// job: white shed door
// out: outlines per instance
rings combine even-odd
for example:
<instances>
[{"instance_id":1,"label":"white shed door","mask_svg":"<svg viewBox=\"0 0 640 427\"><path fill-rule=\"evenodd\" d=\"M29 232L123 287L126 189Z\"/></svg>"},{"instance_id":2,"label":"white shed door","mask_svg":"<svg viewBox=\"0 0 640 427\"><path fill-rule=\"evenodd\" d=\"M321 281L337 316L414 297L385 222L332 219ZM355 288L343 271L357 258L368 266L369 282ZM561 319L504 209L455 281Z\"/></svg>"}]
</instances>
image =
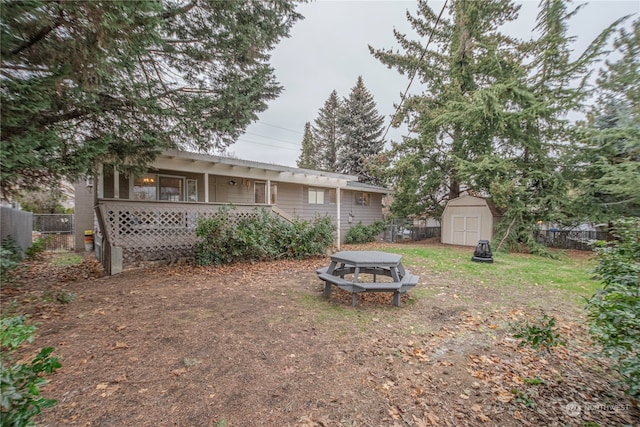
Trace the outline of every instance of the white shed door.
<instances>
[{"instance_id":1,"label":"white shed door","mask_svg":"<svg viewBox=\"0 0 640 427\"><path fill-rule=\"evenodd\" d=\"M456 245L474 246L477 244L480 234L480 216L452 216L452 243Z\"/></svg>"}]
</instances>

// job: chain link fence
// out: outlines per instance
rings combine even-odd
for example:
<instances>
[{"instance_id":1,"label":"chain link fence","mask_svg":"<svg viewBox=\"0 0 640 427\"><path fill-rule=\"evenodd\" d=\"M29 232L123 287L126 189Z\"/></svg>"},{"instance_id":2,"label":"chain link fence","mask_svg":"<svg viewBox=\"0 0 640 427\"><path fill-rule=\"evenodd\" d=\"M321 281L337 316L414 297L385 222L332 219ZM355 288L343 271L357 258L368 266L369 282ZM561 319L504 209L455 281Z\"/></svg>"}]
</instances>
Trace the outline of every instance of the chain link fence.
<instances>
[{"instance_id":1,"label":"chain link fence","mask_svg":"<svg viewBox=\"0 0 640 427\"><path fill-rule=\"evenodd\" d=\"M71 214L33 214L33 223L32 242L40 239L43 243L44 249L48 251L61 250L74 250L74 216Z\"/></svg>"},{"instance_id":2,"label":"chain link fence","mask_svg":"<svg viewBox=\"0 0 640 427\"><path fill-rule=\"evenodd\" d=\"M411 220L401 219L393 219L385 228L383 237L385 241L391 242L414 241L424 240L435 237L440 237L441 231L441 227L437 226L428 227L426 226L415 226Z\"/></svg>"}]
</instances>

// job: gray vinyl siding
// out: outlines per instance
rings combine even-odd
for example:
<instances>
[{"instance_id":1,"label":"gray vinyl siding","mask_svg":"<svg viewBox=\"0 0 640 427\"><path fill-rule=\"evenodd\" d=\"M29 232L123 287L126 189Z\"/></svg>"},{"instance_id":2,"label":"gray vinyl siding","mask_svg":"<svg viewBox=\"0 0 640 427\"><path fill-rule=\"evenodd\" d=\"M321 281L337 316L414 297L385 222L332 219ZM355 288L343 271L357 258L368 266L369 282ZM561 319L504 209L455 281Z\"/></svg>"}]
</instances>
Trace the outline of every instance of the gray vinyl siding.
<instances>
[{"instance_id":1,"label":"gray vinyl siding","mask_svg":"<svg viewBox=\"0 0 640 427\"><path fill-rule=\"evenodd\" d=\"M341 240L344 242L345 235L352 226L356 225L360 222L365 225L372 224L383 219L382 212L382 194L370 193L370 206L360 206L356 204L356 192L349 190L342 190L341 195ZM314 187L303 186L302 191L303 213L299 217L307 220L311 220L317 215L323 216L327 215L336 221L337 217L335 203L329 203L329 188L325 188L325 197L324 204L309 204L309 188L318 188ZM349 223L349 214L353 214L353 221Z\"/></svg>"},{"instance_id":2,"label":"gray vinyl siding","mask_svg":"<svg viewBox=\"0 0 640 427\"><path fill-rule=\"evenodd\" d=\"M271 183L277 185L277 189L276 206L293 217L301 217L303 210L303 186L296 184L276 182Z\"/></svg>"},{"instance_id":3,"label":"gray vinyl siding","mask_svg":"<svg viewBox=\"0 0 640 427\"><path fill-rule=\"evenodd\" d=\"M209 175L209 202L243 204L250 204L254 203L254 183L253 179L248 185L244 184L249 181L240 178L227 176ZM231 181L235 182L235 186L230 184Z\"/></svg>"},{"instance_id":4,"label":"gray vinyl siding","mask_svg":"<svg viewBox=\"0 0 640 427\"><path fill-rule=\"evenodd\" d=\"M328 215L335 221L337 217L336 212L336 203L329 203L329 188L324 188L324 204L309 204L309 189L323 189L319 187L302 186L302 197L303 207L301 215L299 217L306 220L311 220L318 216Z\"/></svg>"},{"instance_id":5,"label":"gray vinyl siding","mask_svg":"<svg viewBox=\"0 0 640 427\"><path fill-rule=\"evenodd\" d=\"M246 186L242 179L229 177L217 176L216 179L216 191L219 192L216 196L220 199L220 192L224 192L226 187L226 200L216 200L218 202L225 202L239 204L250 204L254 203L254 182L252 179ZM233 180L237 182L235 186L229 185L229 180Z\"/></svg>"},{"instance_id":6,"label":"gray vinyl siding","mask_svg":"<svg viewBox=\"0 0 640 427\"><path fill-rule=\"evenodd\" d=\"M356 204L356 194L361 192L349 190L342 193L341 212L341 235L343 243L347 232L351 227L361 223L364 225L369 225L379 221L383 220L382 211L382 202L383 194L374 193L370 193L370 206L361 206ZM350 213L354 216L351 223L348 222Z\"/></svg>"}]
</instances>

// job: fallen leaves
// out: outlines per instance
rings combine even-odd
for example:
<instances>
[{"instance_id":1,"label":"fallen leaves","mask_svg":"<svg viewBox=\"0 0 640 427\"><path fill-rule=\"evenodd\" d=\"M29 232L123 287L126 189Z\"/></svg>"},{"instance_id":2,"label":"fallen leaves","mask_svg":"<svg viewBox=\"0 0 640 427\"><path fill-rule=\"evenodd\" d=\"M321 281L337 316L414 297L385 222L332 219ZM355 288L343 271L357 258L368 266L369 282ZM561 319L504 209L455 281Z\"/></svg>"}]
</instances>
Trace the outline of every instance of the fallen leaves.
<instances>
[{"instance_id":1,"label":"fallen leaves","mask_svg":"<svg viewBox=\"0 0 640 427\"><path fill-rule=\"evenodd\" d=\"M179 368L171 370L170 373L175 376L178 377L183 375L187 373L187 369L183 367L184 368Z\"/></svg>"},{"instance_id":2,"label":"fallen leaves","mask_svg":"<svg viewBox=\"0 0 640 427\"><path fill-rule=\"evenodd\" d=\"M114 394L120 387L118 384L100 383L96 385L96 390L101 391L100 396L103 397L108 397Z\"/></svg>"},{"instance_id":3,"label":"fallen leaves","mask_svg":"<svg viewBox=\"0 0 640 427\"><path fill-rule=\"evenodd\" d=\"M593 363L582 354L590 344L581 325L557 319L571 346L557 349L548 357L517 346L518 342L510 337L508 325L529 315L532 309L495 309L521 296L509 294L509 301L495 300L441 274L406 265L426 280L420 285L435 290L398 309L390 306L390 294L359 295L358 307L351 308L351 294L334 291L328 303L322 295L322 284L315 275L315 268L328 265L327 257L313 260L247 264L208 268L180 264L130 272L119 277L69 286L79 296L74 303L57 310L67 317L62 324L54 312L46 311L42 338L63 347L66 372L53 378L52 384L68 401L79 401L76 410L64 402L44 415L45 424L60 425L79 414L78 425L95 423L98 415L84 408L95 408L91 399L101 401L101 411L155 423L162 416L180 423L208 425L205 416L226 417L230 425L259 421L266 425L334 426L339 425L431 426L482 425L581 425L593 420L601 425L632 425L637 411L597 412L595 402L624 402L624 397L607 383L606 366L592 371ZM578 418L569 418L565 408L569 402L579 402L583 410ZM2 289L3 294L35 304L37 297ZM134 405L153 401L155 413ZM98 378L99 384L83 385L87 378ZM199 415L191 409L198 407L207 415ZM538 405L533 408L526 405L528 399Z\"/></svg>"}]
</instances>

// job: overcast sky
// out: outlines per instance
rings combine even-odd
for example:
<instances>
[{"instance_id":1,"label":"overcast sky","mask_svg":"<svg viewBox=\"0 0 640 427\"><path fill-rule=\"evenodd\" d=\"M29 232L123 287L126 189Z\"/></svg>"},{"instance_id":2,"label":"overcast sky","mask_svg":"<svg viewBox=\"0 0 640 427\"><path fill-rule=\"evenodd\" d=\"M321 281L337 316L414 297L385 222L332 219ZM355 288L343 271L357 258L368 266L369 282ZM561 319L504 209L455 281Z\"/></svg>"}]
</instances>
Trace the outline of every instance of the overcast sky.
<instances>
[{"instance_id":1,"label":"overcast sky","mask_svg":"<svg viewBox=\"0 0 640 427\"><path fill-rule=\"evenodd\" d=\"M241 159L294 166L299 156L305 122L312 122L334 88L340 97L347 97L360 75L374 98L379 113L385 116L385 128L394 112L394 104L399 102L401 93L406 89L409 78L385 66L369 53L368 44L377 49L398 47L392 32L394 28L416 40L415 34L406 19L406 11L416 16L417 2L401 0L334 1L316 1L300 5L297 10L306 18L294 24L289 38L282 40L272 53L271 63L275 70L276 78L284 88L279 98L270 102L268 110L260 114L259 118L235 144L228 148L228 152ZM570 22L570 34L577 36L575 51L581 51L603 29L621 16L635 14L628 22L640 16L640 0L601 0L589 2ZM524 38L530 38L537 13L538 0L527 0L522 2L518 22L509 24L504 31ZM391 128L386 139L399 140L404 131ZM444 1L430 1L431 8L438 13ZM416 78L409 92L420 93L420 84Z\"/></svg>"}]
</instances>

